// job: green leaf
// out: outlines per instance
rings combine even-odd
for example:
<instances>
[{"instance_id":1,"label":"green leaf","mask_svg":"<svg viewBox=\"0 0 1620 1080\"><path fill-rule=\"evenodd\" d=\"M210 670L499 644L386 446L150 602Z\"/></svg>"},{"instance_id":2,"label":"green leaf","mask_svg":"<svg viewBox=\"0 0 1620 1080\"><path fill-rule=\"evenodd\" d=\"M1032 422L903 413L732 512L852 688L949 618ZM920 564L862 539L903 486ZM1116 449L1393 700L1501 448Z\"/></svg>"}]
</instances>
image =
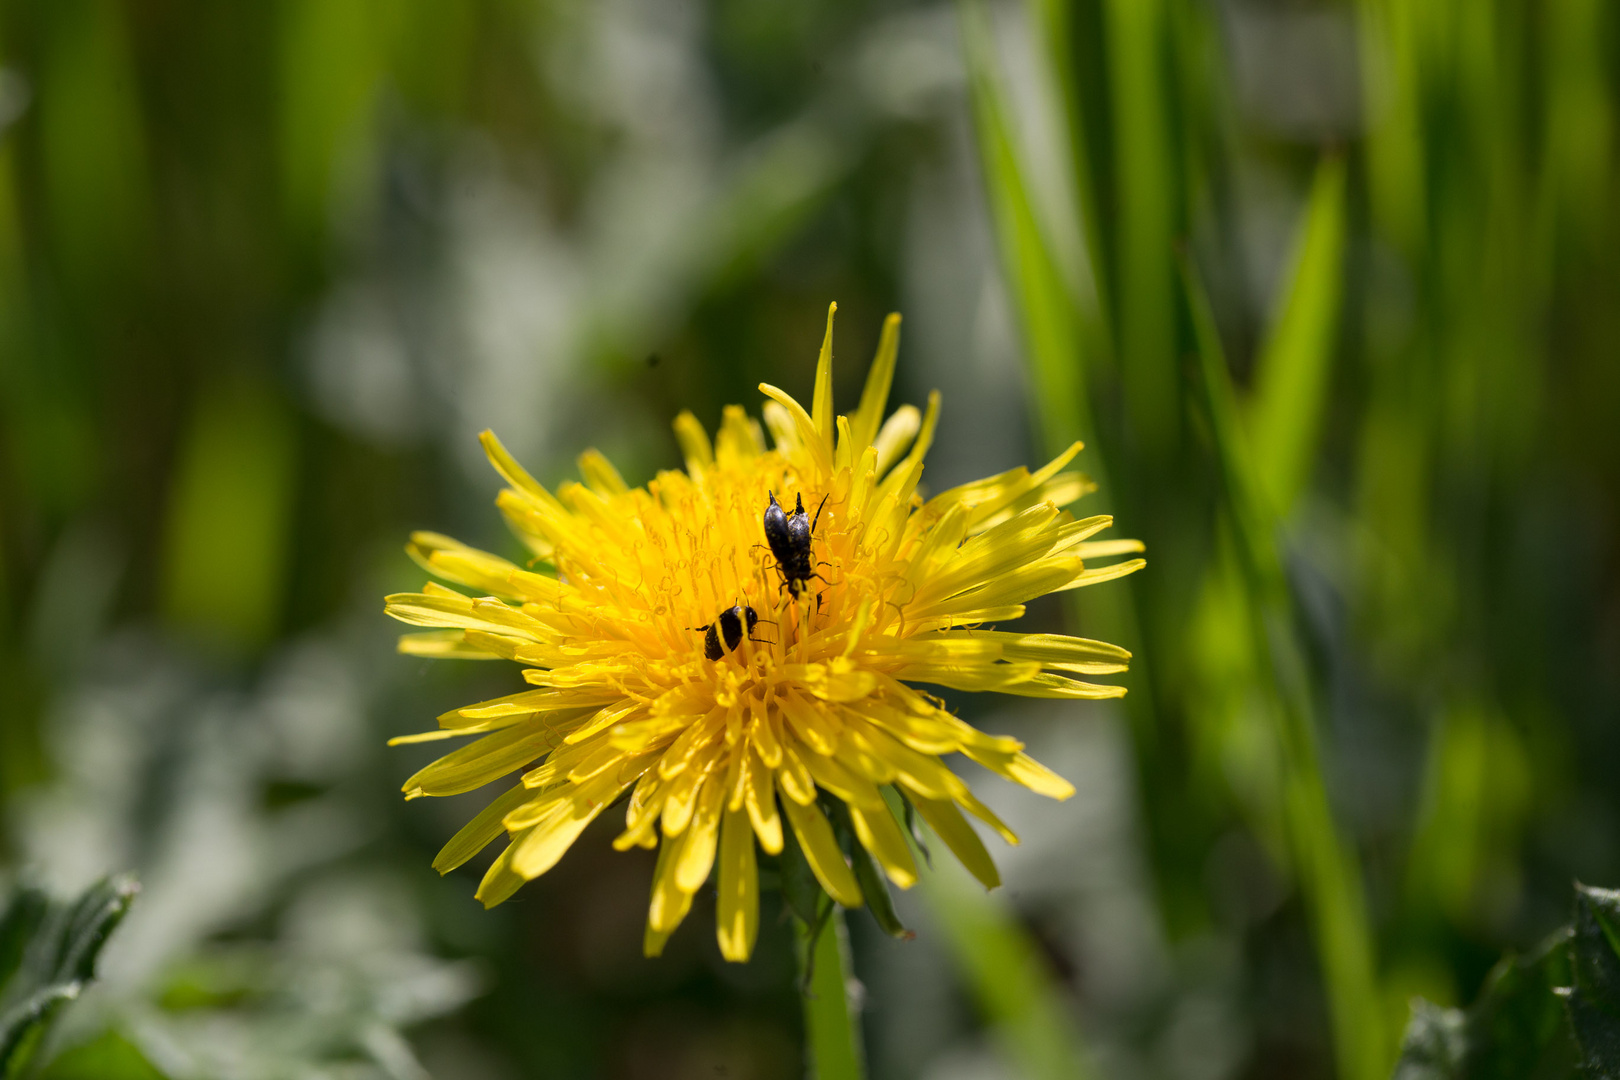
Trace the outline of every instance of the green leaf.
<instances>
[{"instance_id":1,"label":"green leaf","mask_svg":"<svg viewBox=\"0 0 1620 1080\"><path fill-rule=\"evenodd\" d=\"M18 891L0 919L0 992L8 985L21 963L25 949L49 911L50 906L48 897L41 890L24 888Z\"/></svg>"},{"instance_id":2,"label":"green leaf","mask_svg":"<svg viewBox=\"0 0 1620 1080\"><path fill-rule=\"evenodd\" d=\"M1563 1069L1549 1069L1548 1063L1568 1065L1568 1042L1558 989L1569 981L1568 930L1560 930L1528 957L1504 957L1488 976L1481 997L1468 1014L1468 1075L1483 1080L1508 1080L1512 1078L1551 1075Z\"/></svg>"},{"instance_id":3,"label":"green leaf","mask_svg":"<svg viewBox=\"0 0 1620 1080\"><path fill-rule=\"evenodd\" d=\"M1571 987L1565 996L1570 1020L1579 1049L1583 1069L1589 1076L1607 1078L1620 1076L1620 891L1577 885L1575 922L1570 947Z\"/></svg>"},{"instance_id":4,"label":"green leaf","mask_svg":"<svg viewBox=\"0 0 1620 1080\"><path fill-rule=\"evenodd\" d=\"M1538 950L1526 957L1506 956L1491 972L1477 1001L1468 1010L1445 1009L1418 998L1415 1002L1394 1074L1396 1080L1528 1080L1572 1075L1574 1059L1564 1019L1561 986L1570 978L1570 932L1567 928L1550 937Z\"/></svg>"},{"instance_id":5,"label":"green leaf","mask_svg":"<svg viewBox=\"0 0 1620 1080\"><path fill-rule=\"evenodd\" d=\"M1333 153L1320 162L1293 254L1291 278L1277 317L1257 360L1256 393L1250 417L1259 482L1275 513L1286 515L1308 480L1322 420L1341 305L1346 224L1345 194L1346 170L1343 158Z\"/></svg>"},{"instance_id":6,"label":"green leaf","mask_svg":"<svg viewBox=\"0 0 1620 1080\"><path fill-rule=\"evenodd\" d=\"M891 937L910 940L916 935L900 921L894 906L888 883L869 854L856 837L845 805L839 800L824 799L823 804L832 820L841 846L850 857L851 865L871 915L882 930Z\"/></svg>"},{"instance_id":7,"label":"green leaf","mask_svg":"<svg viewBox=\"0 0 1620 1080\"><path fill-rule=\"evenodd\" d=\"M906 794L897 787L891 786L884 791L892 812L894 808L894 799L898 798L901 809L901 815L908 837L922 858L923 864L929 869L933 868L931 853L921 821L912 802Z\"/></svg>"},{"instance_id":8,"label":"green leaf","mask_svg":"<svg viewBox=\"0 0 1620 1080\"><path fill-rule=\"evenodd\" d=\"M132 877L122 876L100 882L70 904L51 903L35 890L24 890L13 900L0 924L0 962L14 956L8 970L0 968L4 984L0 989L0 1076L8 1080L21 1076L57 1014L94 979L96 960L110 935L127 912L139 888Z\"/></svg>"}]
</instances>

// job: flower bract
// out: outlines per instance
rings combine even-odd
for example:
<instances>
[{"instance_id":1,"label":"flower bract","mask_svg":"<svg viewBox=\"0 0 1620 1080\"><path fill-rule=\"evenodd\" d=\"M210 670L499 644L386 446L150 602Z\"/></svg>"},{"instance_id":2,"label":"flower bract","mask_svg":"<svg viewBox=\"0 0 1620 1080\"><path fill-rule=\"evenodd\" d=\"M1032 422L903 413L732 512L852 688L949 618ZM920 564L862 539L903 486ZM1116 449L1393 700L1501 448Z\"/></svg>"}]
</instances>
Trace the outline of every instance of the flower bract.
<instances>
[{"instance_id":1,"label":"flower bract","mask_svg":"<svg viewBox=\"0 0 1620 1080\"><path fill-rule=\"evenodd\" d=\"M644 946L656 955L711 877L716 878L718 942L727 960L747 960L757 936L760 850L775 857L792 845L830 898L851 907L864 900L850 857L869 858L900 889L914 885L919 874L903 824L906 803L986 888L1000 883L995 865L964 811L1014 844L1017 838L942 759L955 754L1047 797L1067 798L1072 785L1027 756L1018 740L981 731L953 714L926 686L1071 700L1119 697L1125 689L1080 678L1124 671L1130 654L1102 641L997 628L1018 620L1031 599L1116 578L1140 568L1141 559L1095 563L1142 550L1138 541L1094 539L1112 520L1063 510L1093 486L1069 466L1079 443L1036 472L1020 468L925 497L919 486L940 410L936 393L924 413L907 404L884 417L898 347L899 316L890 316L857 409L837 416L832 403L830 311L810 409L764 383L763 425L729 406L713 439L689 412L674 421L686 465L634 488L595 450L579 457L580 481L544 488L486 431L482 442L507 485L496 502L532 557L523 566L433 533L414 534L408 552L442 583L386 598L389 615L431 630L402 637L401 651L425 657L499 658L519 664L528 689L441 715L440 729L394 742L473 737L405 782L407 797L454 795L517 776L441 850L434 866L446 873L501 837L507 844L485 874L476 896L493 906L554 866L593 820L622 800L624 827L613 846L658 848ZM786 576L762 526L773 498L790 516L802 504L811 577Z\"/></svg>"}]
</instances>

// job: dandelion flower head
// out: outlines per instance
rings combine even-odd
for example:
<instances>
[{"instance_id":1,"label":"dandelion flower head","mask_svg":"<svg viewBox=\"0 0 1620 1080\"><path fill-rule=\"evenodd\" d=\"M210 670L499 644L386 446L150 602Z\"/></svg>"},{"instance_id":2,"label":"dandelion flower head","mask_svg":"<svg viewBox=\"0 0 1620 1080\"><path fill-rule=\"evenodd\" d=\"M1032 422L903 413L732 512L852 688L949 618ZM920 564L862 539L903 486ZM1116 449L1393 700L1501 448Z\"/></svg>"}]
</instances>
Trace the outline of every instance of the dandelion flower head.
<instances>
[{"instance_id":1,"label":"dandelion flower head","mask_svg":"<svg viewBox=\"0 0 1620 1080\"><path fill-rule=\"evenodd\" d=\"M476 896L491 907L554 866L594 819L623 798L624 828L613 846L658 848L644 943L656 955L714 874L719 946L727 960L747 960L757 936L759 879L756 847L773 856L795 844L827 896L848 907L862 904L862 890L826 809L896 887L909 888L919 875L896 807L907 803L986 888L1000 883L994 863L963 810L1014 844L1018 839L941 759L956 753L1041 795L1066 799L1073 786L1026 755L1017 740L976 730L919 685L1047 698L1120 697L1125 689L1074 677L1124 671L1130 654L1115 645L1073 637L993 629L1023 615L1028 600L1130 574L1142 561L1092 562L1142 550L1138 541L1094 541L1111 517L1078 518L1063 509L1092 488L1082 474L1064 471L1080 444L1033 473L1021 468L924 498L918 488L940 407L935 393L924 415L908 404L883 417L895 365L900 318L889 316L858 407L846 417L832 407L831 310L809 412L785 392L763 383L765 432L740 407L727 407L714 439L689 412L673 424L687 464L632 489L597 451L579 457L581 479L550 491L530 476L488 431L481 439L507 485L496 502L532 557L525 567L432 533L413 534L408 552L443 584L386 598L389 615L435 630L403 636L400 650L417 656L501 659L520 663L527 690L445 713L437 730L394 742L477 736L408 779L406 797L456 795L520 774L444 846L433 865L446 873L504 835L507 844L483 877ZM786 511L818 509L809 551L814 576L786 581L761 525L773 497Z\"/></svg>"}]
</instances>

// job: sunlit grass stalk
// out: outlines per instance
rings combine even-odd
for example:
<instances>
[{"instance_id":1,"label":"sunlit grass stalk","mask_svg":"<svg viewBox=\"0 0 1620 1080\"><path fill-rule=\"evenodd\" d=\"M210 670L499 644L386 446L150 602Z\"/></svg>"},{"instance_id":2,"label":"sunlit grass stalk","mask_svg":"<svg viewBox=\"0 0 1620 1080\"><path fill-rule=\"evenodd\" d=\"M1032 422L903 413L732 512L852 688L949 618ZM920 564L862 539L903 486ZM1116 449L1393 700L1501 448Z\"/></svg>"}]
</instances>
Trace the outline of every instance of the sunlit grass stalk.
<instances>
[{"instance_id":1,"label":"sunlit grass stalk","mask_svg":"<svg viewBox=\"0 0 1620 1080\"><path fill-rule=\"evenodd\" d=\"M1035 396L1035 418L1043 448L1063 448L1076 439L1093 442L1095 434L1085 387L1081 314L1046 242L1029 187L1024 182L1002 92L995 82L993 34L983 5L969 1L961 4L960 11L980 153L1001 257L1025 337L1032 378L1041 392Z\"/></svg>"},{"instance_id":2,"label":"sunlit grass stalk","mask_svg":"<svg viewBox=\"0 0 1620 1080\"><path fill-rule=\"evenodd\" d=\"M1288 297L1262 363L1262 392L1255 419L1269 452L1279 459L1260 477L1241 448L1241 423L1206 307L1197 299L1205 372L1244 585L1263 686L1274 700L1275 733L1283 761L1282 826L1308 908L1327 987L1339 1073L1346 1080L1375 1080L1385 1068L1371 936L1359 865L1334 823L1315 735L1313 691L1292 623L1287 583L1271 541L1273 500L1290 501L1300 488L1317 436L1334 329L1337 324L1343 236L1344 169L1341 161L1328 159L1318 176ZM1020 311L1041 428L1070 417L1091 431L1078 311L1052 311L1062 288L1033 206L994 75L989 28L978 7L968 4L963 22L986 183L1011 289ZM1121 117L1132 131L1121 148L1121 178L1137 206L1122 241L1123 279L1117 283L1125 322L1154 323L1163 332L1173 324L1149 280L1154 259L1170 260L1170 211L1154 197L1172 164L1156 147L1155 116ZM1111 8L1114 52L1123 57L1115 88L1126 111L1153 110L1156 97L1125 89L1159 89L1158 41L1150 12ZM1163 409L1159 391L1152 372L1155 350L1144 340L1125 344L1124 367L1140 369L1124 388L1144 422ZM1047 18L1041 24L1048 32L1066 21ZM1060 86L1073 93L1074 80L1060 78Z\"/></svg>"},{"instance_id":3,"label":"sunlit grass stalk","mask_svg":"<svg viewBox=\"0 0 1620 1080\"><path fill-rule=\"evenodd\" d=\"M852 975L848 935L842 908L834 903L818 936L800 920L794 919L796 955L798 959L806 1029L807 1077L811 1080L862 1080L866 1074L856 1003L851 1001L849 992Z\"/></svg>"},{"instance_id":4,"label":"sunlit grass stalk","mask_svg":"<svg viewBox=\"0 0 1620 1080\"><path fill-rule=\"evenodd\" d=\"M1313 689L1293 622L1287 582L1272 537L1274 525L1246 445L1224 355L1204 293L1189 263L1183 262L1183 274L1197 338L1205 402L1237 561L1249 595L1249 627L1274 719L1283 772L1284 830L1323 969L1339 1076L1344 1080L1380 1080L1388 1071L1374 967L1374 945L1366 910L1365 889L1356 855L1334 822L1317 741Z\"/></svg>"},{"instance_id":5,"label":"sunlit grass stalk","mask_svg":"<svg viewBox=\"0 0 1620 1080\"><path fill-rule=\"evenodd\" d=\"M1079 1080L1093 1075L1053 975L1030 936L996 893L988 893L949 859L940 859L922 878L924 901L944 932L946 949L991 1027L1008 1065L1016 1066L1016 1075L1032 1080Z\"/></svg>"},{"instance_id":6,"label":"sunlit grass stalk","mask_svg":"<svg viewBox=\"0 0 1620 1080\"><path fill-rule=\"evenodd\" d=\"M1087 345L1107 347L1107 308L1098 301L1089 311L1079 305L1045 240L1031 193L1024 179L1001 88L997 85L992 32L983 4L965 0L959 7L981 161L1002 264L1018 314L1035 392L1032 396L1038 437L1044 447L1065 445L1072 439L1094 442L1096 434L1086 389ZM1009 1061L1017 1063L1023 1075L1039 1079L1090 1075L1081 1039L1066 1018L1066 1007L1030 936L1000 901L944 867L923 877L925 899L944 933L945 943L962 978L995 1031ZM1066 605L1071 620L1087 599L1105 606L1108 631L1135 638L1131 604L1119 593L1096 600L1075 594ZM1089 471L1106 498L1111 487L1100 456L1093 453ZM1151 710L1151 699L1139 688L1133 705Z\"/></svg>"},{"instance_id":7,"label":"sunlit grass stalk","mask_svg":"<svg viewBox=\"0 0 1620 1080\"><path fill-rule=\"evenodd\" d=\"M1176 358L1174 240L1178 230L1176 158L1173 151L1169 101L1173 87L1167 45L1168 5L1162 0L1105 0L1103 8L1110 77L1117 246L1115 252L1116 345L1126 410L1140 438L1137 454L1157 464L1168 460L1177 442L1179 402Z\"/></svg>"}]
</instances>

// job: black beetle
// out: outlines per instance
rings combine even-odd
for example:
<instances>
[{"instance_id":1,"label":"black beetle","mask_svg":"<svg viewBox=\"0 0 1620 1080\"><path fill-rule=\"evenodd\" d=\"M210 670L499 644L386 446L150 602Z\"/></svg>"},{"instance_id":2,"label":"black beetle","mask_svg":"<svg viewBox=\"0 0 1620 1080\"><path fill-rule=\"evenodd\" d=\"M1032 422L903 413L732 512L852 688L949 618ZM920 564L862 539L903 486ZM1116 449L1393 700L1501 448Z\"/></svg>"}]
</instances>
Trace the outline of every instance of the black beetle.
<instances>
[{"instance_id":1,"label":"black beetle","mask_svg":"<svg viewBox=\"0 0 1620 1080\"><path fill-rule=\"evenodd\" d=\"M715 661L736 650L745 636L752 640L752 632L760 620L755 610L749 605L737 605L722 612L715 622L705 627L693 627L692 630L704 630L705 655L708 660Z\"/></svg>"},{"instance_id":2,"label":"black beetle","mask_svg":"<svg viewBox=\"0 0 1620 1080\"><path fill-rule=\"evenodd\" d=\"M819 505L813 523L802 505L802 495L796 497L796 509L790 517L775 499L773 491L769 496L769 504L763 515L763 527L769 548L777 562L777 568L784 578L783 584L795 598L806 589L810 578L826 579L813 569L811 542L826 496Z\"/></svg>"}]
</instances>

